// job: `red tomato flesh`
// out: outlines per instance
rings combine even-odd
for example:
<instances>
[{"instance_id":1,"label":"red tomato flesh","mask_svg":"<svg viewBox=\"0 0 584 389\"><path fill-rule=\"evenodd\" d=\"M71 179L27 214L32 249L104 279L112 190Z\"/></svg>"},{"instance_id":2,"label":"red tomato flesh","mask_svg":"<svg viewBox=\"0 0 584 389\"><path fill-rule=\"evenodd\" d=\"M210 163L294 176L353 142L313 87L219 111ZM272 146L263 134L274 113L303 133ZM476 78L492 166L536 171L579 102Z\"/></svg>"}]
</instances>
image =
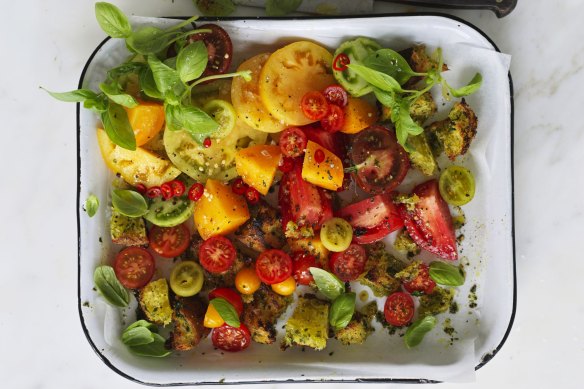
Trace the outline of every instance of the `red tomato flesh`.
<instances>
[{"instance_id":1,"label":"red tomato flesh","mask_svg":"<svg viewBox=\"0 0 584 389\"><path fill-rule=\"evenodd\" d=\"M149 245L159 255L166 258L173 258L183 253L188 248L190 240L190 232L188 228L185 224L182 224L174 227L160 227L155 225L150 229L149 238Z\"/></svg>"},{"instance_id":2,"label":"red tomato flesh","mask_svg":"<svg viewBox=\"0 0 584 389\"><path fill-rule=\"evenodd\" d=\"M146 285L151 279L155 270L155 262L153 256L146 249L139 247L127 247L118 253L115 258L113 266L116 276L122 285L130 289L137 289Z\"/></svg>"},{"instance_id":3,"label":"red tomato flesh","mask_svg":"<svg viewBox=\"0 0 584 389\"><path fill-rule=\"evenodd\" d=\"M202 76L203 77L212 75L225 73L230 67L233 55L233 51L232 42L227 32L222 28L214 24L207 24L198 26L198 29L208 29L212 31L208 33L201 33L190 35L188 39L189 43L192 43L196 41L203 41L207 49L208 55L208 61L207 66Z\"/></svg>"},{"instance_id":4,"label":"red tomato flesh","mask_svg":"<svg viewBox=\"0 0 584 389\"><path fill-rule=\"evenodd\" d=\"M429 266L424 263L420 263L418 267L417 272L414 277L408 280L403 281L402 284L408 293L418 293L431 294L436 286L436 282L430 278L429 273Z\"/></svg>"},{"instance_id":5,"label":"red tomato flesh","mask_svg":"<svg viewBox=\"0 0 584 389\"><path fill-rule=\"evenodd\" d=\"M284 157L288 157L292 158L301 156L304 154L307 144L307 136L300 128L296 127L287 127L282 133L280 137L279 142L280 148Z\"/></svg>"},{"instance_id":6,"label":"red tomato flesh","mask_svg":"<svg viewBox=\"0 0 584 389\"><path fill-rule=\"evenodd\" d=\"M234 290L230 288L217 288L209 292L209 301L215 298L222 298L229 302L235 309L240 317L243 312L244 307L242 299L239 293Z\"/></svg>"},{"instance_id":7,"label":"red tomato flesh","mask_svg":"<svg viewBox=\"0 0 584 389\"><path fill-rule=\"evenodd\" d=\"M275 249L270 249L260 254L257 259L255 265L256 272L261 281L269 285L282 282L291 276L293 268L292 260L288 254L281 250Z\"/></svg>"},{"instance_id":8,"label":"red tomato flesh","mask_svg":"<svg viewBox=\"0 0 584 389\"><path fill-rule=\"evenodd\" d=\"M309 285L315 280L309 270L310 267L321 267L314 256L311 255L304 252L297 252L293 254L293 276L297 282L301 285Z\"/></svg>"},{"instance_id":9,"label":"red tomato flesh","mask_svg":"<svg viewBox=\"0 0 584 389\"><path fill-rule=\"evenodd\" d=\"M387 297L384 307L384 315L387 322L391 325L400 327L409 324L413 317L415 308L413 299L409 294L402 292L396 292Z\"/></svg>"},{"instance_id":10,"label":"red tomato flesh","mask_svg":"<svg viewBox=\"0 0 584 389\"><path fill-rule=\"evenodd\" d=\"M239 328L233 327L225 324L220 327L213 329L212 336L212 344L219 349L230 352L236 352L241 351L249 347L251 343L251 335L249 330L242 322Z\"/></svg>"},{"instance_id":11,"label":"red tomato flesh","mask_svg":"<svg viewBox=\"0 0 584 389\"><path fill-rule=\"evenodd\" d=\"M329 262L329 267L334 274L342 281L347 282L356 280L364 271L367 259L367 255L365 249L360 245L352 243L346 251L332 253Z\"/></svg>"},{"instance_id":12,"label":"red tomato flesh","mask_svg":"<svg viewBox=\"0 0 584 389\"><path fill-rule=\"evenodd\" d=\"M199 259L201 266L211 273L222 273L230 269L236 258L236 251L230 240L222 236L214 236L203 242L199 248Z\"/></svg>"}]
</instances>

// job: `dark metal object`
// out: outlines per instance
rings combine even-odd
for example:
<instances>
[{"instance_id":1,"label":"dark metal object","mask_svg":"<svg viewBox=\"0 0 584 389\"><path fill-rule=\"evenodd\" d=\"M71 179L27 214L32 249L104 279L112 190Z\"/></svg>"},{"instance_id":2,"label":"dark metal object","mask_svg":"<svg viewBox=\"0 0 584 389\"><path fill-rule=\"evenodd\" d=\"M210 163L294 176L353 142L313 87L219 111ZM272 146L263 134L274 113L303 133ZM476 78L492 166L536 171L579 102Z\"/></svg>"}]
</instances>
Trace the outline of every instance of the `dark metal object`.
<instances>
[{"instance_id":1,"label":"dark metal object","mask_svg":"<svg viewBox=\"0 0 584 389\"><path fill-rule=\"evenodd\" d=\"M517 0L380 0L387 2L407 4L445 8L477 9L485 9L492 10L500 18L505 16L512 12L517 3Z\"/></svg>"}]
</instances>

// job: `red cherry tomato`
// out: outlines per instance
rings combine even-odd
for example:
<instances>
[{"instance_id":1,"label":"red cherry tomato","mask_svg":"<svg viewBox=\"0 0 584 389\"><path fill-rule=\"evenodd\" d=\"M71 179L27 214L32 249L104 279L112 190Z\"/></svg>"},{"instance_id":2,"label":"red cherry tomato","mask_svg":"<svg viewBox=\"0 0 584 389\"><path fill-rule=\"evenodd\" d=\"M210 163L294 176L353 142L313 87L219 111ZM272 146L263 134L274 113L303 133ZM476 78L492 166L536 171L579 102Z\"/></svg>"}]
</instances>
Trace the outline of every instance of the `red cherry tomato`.
<instances>
[{"instance_id":1,"label":"red cherry tomato","mask_svg":"<svg viewBox=\"0 0 584 389\"><path fill-rule=\"evenodd\" d=\"M319 91L310 91L305 94L301 100L301 108L304 114L308 119L313 120L320 120L324 118L327 114L329 110L329 105L326 100L325 96Z\"/></svg>"},{"instance_id":2,"label":"red cherry tomato","mask_svg":"<svg viewBox=\"0 0 584 389\"><path fill-rule=\"evenodd\" d=\"M154 198L158 197L162 195L161 188L158 186L153 186L155 187L151 187L146 190L146 196L150 198Z\"/></svg>"},{"instance_id":3,"label":"red cherry tomato","mask_svg":"<svg viewBox=\"0 0 584 389\"><path fill-rule=\"evenodd\" d=\"M161 256L167 258L173 258L183 253L188 248L190 241L190 232L184 223L174 227L160 227L155 225L150 229L149 236L149 246L157 253Z\"/></svg>"},{"instance_id":4,"label":"red cherry tomato","mask_svg":"<svg viewBox=\"0 0 584 389\"><path fill-rule=\"evenodd\" d=\"M402 292L396 292L387 297L384 307L384 315L386 320L390 325L397 326L403 326L409 324L413 317L414 313L414 302L412 298L409 294Z\"/></svg>"},{"instance_id":5,"label":"red cherry tomato","mask_svg":"<svg viewBox=\"0 0 584 389\"><path fill-rule=\"evenodd\" d=\"M196 202L197 201L201 198L204 192L204 186L200 183L194 183L189 190L188 194L188 198L192 201Z\"/></svg>"},{"instance_id":6,"label":"red cherry tomato","mask_svg":"<svg viewBox=\"0 0 584 389\"><path fill-rule=\"evenodd\" d=\"M208 29L212 31L208 33L201 33L190 35L188 39L189 43L197 41L203 41L207 49L208 55L208 59L207 66L202 76L203 77L212 75L225 73L230 67L233 55L233 51L232 42L227 32L222 28L214 24L206 24L204 25L198 26L198 29Z\"/></svg>"},{"instance_id":7,"label":"red cherry tomato","mask_svg":"<svg viewBox=\"0 0 584 389\"><path fill-rule=\"evenodd\" d=\"M350 64L350 59L347 54L343 53L340 53L334 58L332 66L334 70L339 71L343 71L348 69L347 65Z\"/></svg>"},{"instance_id":8,"label":"red cherry tomato","mask_svg":"<svg viewBox=\"0 0 584 389\"><path fill-rule=\"evenodd\" d=\"M155 267L155 262L153 256L146 249L139 247L127 247L117 254L113 265L116 276L122 285L130 289L137 289L146 285L151 279L154 273Z\"/></svg>"},{"instance_id":9,"label":"red cherry tomato","mask_svg":"<svg viewBox=\"0 0 584 389\"><path fill-rule=\"evenodd\" d=\"M230 269L236 258L236 250L230 240L222 236L213 236L202 243L199 249L199 261L202 267L211 273L222 273Z\"/></svg>"},{"instance_id":10,"label":"red cherry tomato","mask_svg":"<svg viewBox=\"0 0 584 389\"><path fill-rule=\"evenodd\" d=\"M430 278L429 273L429 266L424 263L420 263L417 270L417 273L412 275L414 276L407 280L401 281L407 292L412 294L417 292L418 293L431 294L436 286L436 282Z\"/></svg>"},{"instance_id":11,"label":"red cherry tomato","mask_svg":"<svg viewBox=\"0 0 584 389\"><path fill-rule=\"evenodd\" d=\"M182 181L178 180L173 180L169 182L173 192L173 196L179 197L183 195L184 194L186 190L186 186L185 185Z\"/></svg>"},{"instance_id":12,"label":"red cherry tomato","mask_svg":"<svg viewBox=\"0 0 584 389\"><path fill-rule=\"evenodd\" d=\"M324 89L323 93L325 97L329 104L333 104L341 107L345 107L348 102L348 95L346 91L339 85L331 85Z\"/></svg>"},{"instance_id":13,"label":"red cherry tomato","mask_svg":"<svg viewBox=\"0 0 584 389\"><path fill-rule=\"evenodd\" d=\"M344 112L342 108L334 104L329 104L329 112L321 120L321 125L324 130L328 132L335 132L339 131L343 127L345 120Z\"/></svg>"},{"instance_id":14,"label":"red cherry tomato","mask_svg":"<svg viewBox=\"0 0 584 389\"><path fill-rule=\"evenodd\" d=\"M282 153L284 157L292 157L290 158L298 157L304 154L304 150L306 149L307 141L307 136L300 128L296 127L287 127L282 133L280 137L279 143Z\"/></svg>"},{"instance_id":15,"label":"red cherry tomato","mask_svg":"<svg viewBox=\"0 0 584 389\"><path fill-rule=\"evenodd\" d=\"M280 171L284 172L282 173L287 173L293 170L294 166L294 159L285 157L283 157L280 162L278 166Z\"/></svg>"},{"instance_id":16,"label":"red cherry tomato","mask_svg":"<svg viewBox=\"0 0 584 389\"><path fill-rule=\"evenodd\" d=\"M230 288L216 288L209 293L209 300L216 298L222 298L229 302L235 309L239 316L243 313L244 308L242 299L239 293L234 290Z\"/></svg>"},{"instance_id":17,"label":"red cherry tomato","mask_svg":"<svg viewBox=\"0 0 584 389\"><path fill-rule=\"evenodd\" d=\"M162 196L165 200L167 200L173 197L173 190L170 184L171 183L163 183L160 187L161 192Z\"/></svg>"},{"instance_id":18,"label":"red cherry tomato","mask_svg":"<svg viewBox=\"0 0 584 389\"><path fill-rule=\"evenodd\" d=\"M230 352L236 352L241 351L249 347L251 343L251 335L249 329L241 322L239 329L225 324L220 327L213 329L212 336L212 344L219 349Z\"/></svg>"},{"instance_id":19,"label":"red cherry tomato","mask_svg":"<svg viewBox=\"0 0 584 389\"><path fill-rule=\"evenodd\" d=\"M231 185L232 191L234 193L238 195L243 195L245 194L248 187L248 185L244 182L242 178L238 177L239 178L234 179Z\"/></svg>"},{"instance_id":20,"label":"red cherry tomato","mask_svg":"<svg viewBox=\"0 0 584 389\"><path fill-rule=\"evenodd\" d=\"M329 262L329 267L334 274L342 281L346 282L355 280L364 272L367 258L366 250L360 245L352 243L346 251L332 253Z\"/></svg>"},{"instance_id":21,"label":"red cherry tomato","mask_svg":"<svg viewBox=\"0 0 584 389\"><path fill-rule=\"evenodd\" d=\"M315 257L311 255L304 252L297 252L293 254L293 277L299 284L304 285L309 285L315 280L309 270L310 267L322 267L318 263Z\"/></svg>"},{"instance_id":22,"label":"red cherry tomato","mask_svg":"<svg viewBox=\"0 0 584 389\"><path fill-rule=\"evenodd\" d=\"M292 260L288 254L281 250L275 249L270 249L260 254L257 259L255 264L256 272L260 280L269 285L282 282L291 276L293 267Z\"/></svg>"}]
</instances>

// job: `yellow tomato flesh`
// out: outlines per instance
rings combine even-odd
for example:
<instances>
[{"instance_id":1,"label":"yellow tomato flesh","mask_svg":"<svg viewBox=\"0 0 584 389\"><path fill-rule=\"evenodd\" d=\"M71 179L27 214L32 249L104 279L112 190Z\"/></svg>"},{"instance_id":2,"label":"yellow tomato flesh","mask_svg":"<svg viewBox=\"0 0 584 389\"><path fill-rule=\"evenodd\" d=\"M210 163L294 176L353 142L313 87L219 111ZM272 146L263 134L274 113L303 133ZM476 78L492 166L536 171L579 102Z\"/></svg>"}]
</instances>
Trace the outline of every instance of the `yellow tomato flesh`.
<instances>
[{"instance_id":1,"label":"yellow tomato flesh","mask_svg":"<svg viewBox=\"0 0 584 389\"><path fill-rule=\"evenodd\" d=\"M225 323L222 317L221 317L219 313L212 304L209 304L204 318L204 324L203 322L204 327L211 328L216 328L221 326Z\"/></svg>"},{"instance_id":2,"label":"yellow tomato flesh","mask_svg":"<svg viewBox=\"0 0 584 389\"><path fill-rule=\"evenodd\" d=\"M288 296L294 293L294 292L296 288L296 282L295 280L292 276L279 283L273 284L271 286L272 290L276 293L283 296Z\"/></svg>"}]
</instances>

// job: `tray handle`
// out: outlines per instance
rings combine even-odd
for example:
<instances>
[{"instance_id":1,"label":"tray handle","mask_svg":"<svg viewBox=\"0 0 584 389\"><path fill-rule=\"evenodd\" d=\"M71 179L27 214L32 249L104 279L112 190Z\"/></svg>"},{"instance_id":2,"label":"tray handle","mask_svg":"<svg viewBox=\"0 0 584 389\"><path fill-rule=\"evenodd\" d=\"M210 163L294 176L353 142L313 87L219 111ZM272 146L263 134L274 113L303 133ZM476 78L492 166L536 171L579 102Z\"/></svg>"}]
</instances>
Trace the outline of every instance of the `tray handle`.
<instances>
[{"instance_id":1,"label":"tray handle","mask_svg":"<svg viewBox=\"0 0 584 389\"><path fill-rule=\"evenodd\" d=\"M381 1L397 3L439 7L469 9L485 9L492 10L500 18L505 16L512 12L517 3L517 0L381 0Z\"/></svg>"}]
</instances>

